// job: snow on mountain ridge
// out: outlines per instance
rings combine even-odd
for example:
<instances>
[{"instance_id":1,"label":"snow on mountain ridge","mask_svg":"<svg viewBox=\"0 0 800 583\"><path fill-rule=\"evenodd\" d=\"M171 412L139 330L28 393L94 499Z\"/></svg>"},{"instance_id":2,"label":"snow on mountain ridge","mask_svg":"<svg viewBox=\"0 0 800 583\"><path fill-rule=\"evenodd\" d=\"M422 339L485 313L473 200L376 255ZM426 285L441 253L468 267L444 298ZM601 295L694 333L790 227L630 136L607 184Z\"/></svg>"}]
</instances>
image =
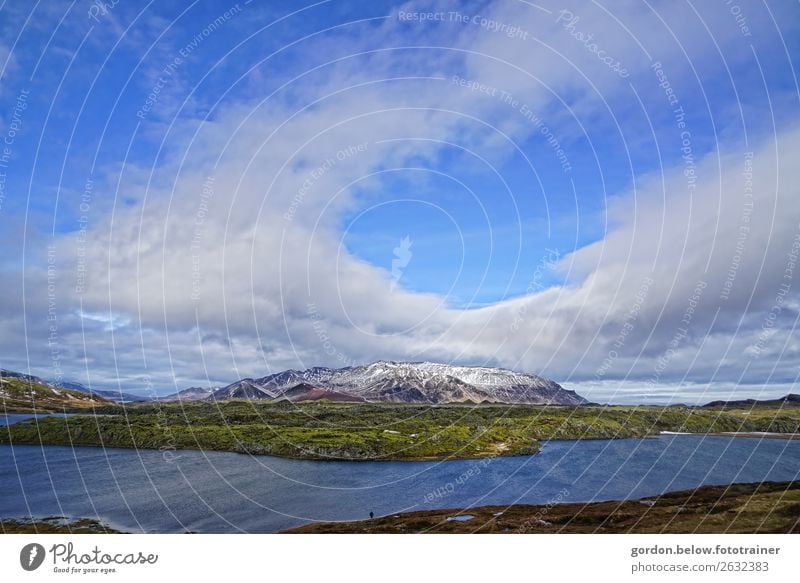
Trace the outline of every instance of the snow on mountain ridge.
<instances>
[{"instance_id":1,"label":"snow on mountain ridge","mask_svg":"<svg viewBox=\"0 0 800 583\"><path fill-rule=\"evenodd\" d=\"M256 379L243 379L216 392L211 398L274 398L302 383L350 394L371 401L447 403L452 402L488 402L551 404L579 404L586 402L583 398L552 381L532 374L516 372L500 368L458 366L429 362L406 362L378 361L370 364L336 369L316 367L301 371L291 369Z\"/></svg>"}]
</instances>

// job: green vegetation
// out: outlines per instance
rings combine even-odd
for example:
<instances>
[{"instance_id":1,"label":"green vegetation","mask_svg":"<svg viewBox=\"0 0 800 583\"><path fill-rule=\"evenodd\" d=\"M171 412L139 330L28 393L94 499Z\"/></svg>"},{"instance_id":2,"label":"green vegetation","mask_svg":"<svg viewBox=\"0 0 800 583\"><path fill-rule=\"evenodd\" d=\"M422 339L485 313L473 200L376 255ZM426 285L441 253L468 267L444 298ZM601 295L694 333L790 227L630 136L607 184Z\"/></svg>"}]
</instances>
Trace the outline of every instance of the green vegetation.
<instances>
[{"instance_id":1,"label":"green vegetation","mask_svg":"<svg viewBox=\"0 0 800 583\"><path fill-rule=\"evenodd\" d=\"M638 500L585 503L572 503L541 506L521 505L470 508L468 512L474 518L462 522L447 519L467 513L456 510L439 510L411 512L363 521L312 524L285 531L295 533L607 533L800 533L800 481L794 481L705 487Z\"/></svg>"},{"instance_id":2,"label":"green vegetation","mask_svg":"<svg viewBox=\"0 0 800 583\"><path fill-rule=\"evenodd\" d=\"M316 402L307 403L230 401L214 403L156 403L104 406L94 410L111 416L90 417L46 418L15 424L0 433L0 443L76 445L163 449L203 449L319 460L412 460L492 457L502 455L528 455L538 452L540 440L642 437L665 431L701 433L760 431L793 434L800 433L800 408L757 407L748 409L667 407L454 406L441 406Z\"/></svg>"},{"instance_id":3,"label":"green vegetation","mask_svg":"<svg viewBox=\"0 0 800 583\"><path fill-rule=\"evenodd\" d=\"M42 384L15 377L0 377L0 413L64 412L84 411L88 408L106 405L110 402L100 397L64 388L55 389Z\"/></svg>"}]
</instances>

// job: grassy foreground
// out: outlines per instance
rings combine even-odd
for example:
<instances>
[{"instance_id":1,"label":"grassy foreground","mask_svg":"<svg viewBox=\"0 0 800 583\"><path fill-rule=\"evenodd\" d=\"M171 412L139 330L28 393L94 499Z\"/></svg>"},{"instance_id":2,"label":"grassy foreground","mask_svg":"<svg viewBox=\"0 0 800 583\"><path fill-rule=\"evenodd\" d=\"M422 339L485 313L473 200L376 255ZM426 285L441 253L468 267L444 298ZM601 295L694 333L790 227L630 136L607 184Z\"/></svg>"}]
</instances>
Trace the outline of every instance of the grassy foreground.
<instances>
[{"instance_id":1,"label":"grassy foreground","mask_svg":"<svg viewBox=\"0 0 800 583\"><path fill-rule=\"evenodd\" d=\"M216 403L157 403L105 406L94 411L113 416L54 418L31 420L0 429L0 443L97 446L157 449L202 449L320 460L416 460L478 458L537 453L540 440L642 437L665 431L703 433L742 431L800 434L800 408L759 407L742 409L677 407L608 407L498 406L436 406L317 402L308 403L229 401Z\"/></svg>"},{"instance_id":2,"label":"grassy foreground","mask_svg":"<svg viewBox=\"0 0 800 583\"><path fill-rule=\"evenodd\" d=\"M595 533L800 533L800 481L790 482L766 482L758 484L735 484L728 486L708 486L689 491L675 492L640 500L558 504L542 506L524 505L478 507L467 511L441 510L414 512L362 521L312 524L285 531L291 533ZM465 521L455 521L452 517L465 515L474 517Z\"/></svg>"}]
</instances>

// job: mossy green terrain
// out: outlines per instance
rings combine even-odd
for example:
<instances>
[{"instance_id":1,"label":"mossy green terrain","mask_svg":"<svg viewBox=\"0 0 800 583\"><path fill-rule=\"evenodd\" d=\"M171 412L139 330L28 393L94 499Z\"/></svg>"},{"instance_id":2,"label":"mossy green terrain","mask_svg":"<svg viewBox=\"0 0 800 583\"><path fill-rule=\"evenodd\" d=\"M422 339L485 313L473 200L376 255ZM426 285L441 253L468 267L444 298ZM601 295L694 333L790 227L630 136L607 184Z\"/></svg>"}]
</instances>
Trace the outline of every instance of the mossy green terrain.
<instances>
[{"instance_id":1,"label":"mossy green terrain","mask_svg":"<svg viewBox=\"0 0 800 583\"><path fill-rule=\"evenodd\" d=\"M11 377L0 377L0 413L59 412L67 412L82 411L100 406L109 405L109 401L98 396L88 394L74 390L62 388L55 389L42 384L28 381L24 379Z\"/></svg>"},{"instance_id":2,"label":"mossy green terrain","mask_svg":"<svg viewBox=\"0 0 800 583\"><path fill-rule=\"evenodd\" d=\"M655 435L662 431L701 433L748 432L800 433L800 408L759 407L743 409L678 407L528 406L436 406L317 402L308 403L230 401L213 403L158 403L102 406L94 411L110 416L55 418L43 418L15 424L0 432L0 443L69 445L163 449L203 449L319 460L409 460L479 458L537 453L541 440L626 438Z\"/></svg>"}]
</instances>

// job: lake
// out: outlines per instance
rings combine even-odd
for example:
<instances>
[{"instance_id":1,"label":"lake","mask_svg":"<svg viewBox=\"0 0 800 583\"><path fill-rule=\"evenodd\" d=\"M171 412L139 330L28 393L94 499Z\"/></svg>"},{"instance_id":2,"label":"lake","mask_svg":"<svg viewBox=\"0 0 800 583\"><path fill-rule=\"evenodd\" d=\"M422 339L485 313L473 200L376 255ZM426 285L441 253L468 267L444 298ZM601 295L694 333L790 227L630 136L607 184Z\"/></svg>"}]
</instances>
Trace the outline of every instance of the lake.
<instances>
[{"instance_id":1,"label":"lake","mask_svg":"<svg viewBox=\"0 0 800 583\"><path fill-rule=\"evenodd\" d=\"M800 468L800 441L712 436L674 435L643 439L551 441L536 456L438 462L319 462L252 456L223 452L178 451L174 460L156 450L76 448L58 446L0 445L0 517L42 517L51 515L95 518L127 532L273 532L312 521L364 519L373 511L376 516L429 508L452 508L464 511L475 505L540 504L559 502L636 498L708 484L798 479Z\"/></svg>"}]
</instances>

